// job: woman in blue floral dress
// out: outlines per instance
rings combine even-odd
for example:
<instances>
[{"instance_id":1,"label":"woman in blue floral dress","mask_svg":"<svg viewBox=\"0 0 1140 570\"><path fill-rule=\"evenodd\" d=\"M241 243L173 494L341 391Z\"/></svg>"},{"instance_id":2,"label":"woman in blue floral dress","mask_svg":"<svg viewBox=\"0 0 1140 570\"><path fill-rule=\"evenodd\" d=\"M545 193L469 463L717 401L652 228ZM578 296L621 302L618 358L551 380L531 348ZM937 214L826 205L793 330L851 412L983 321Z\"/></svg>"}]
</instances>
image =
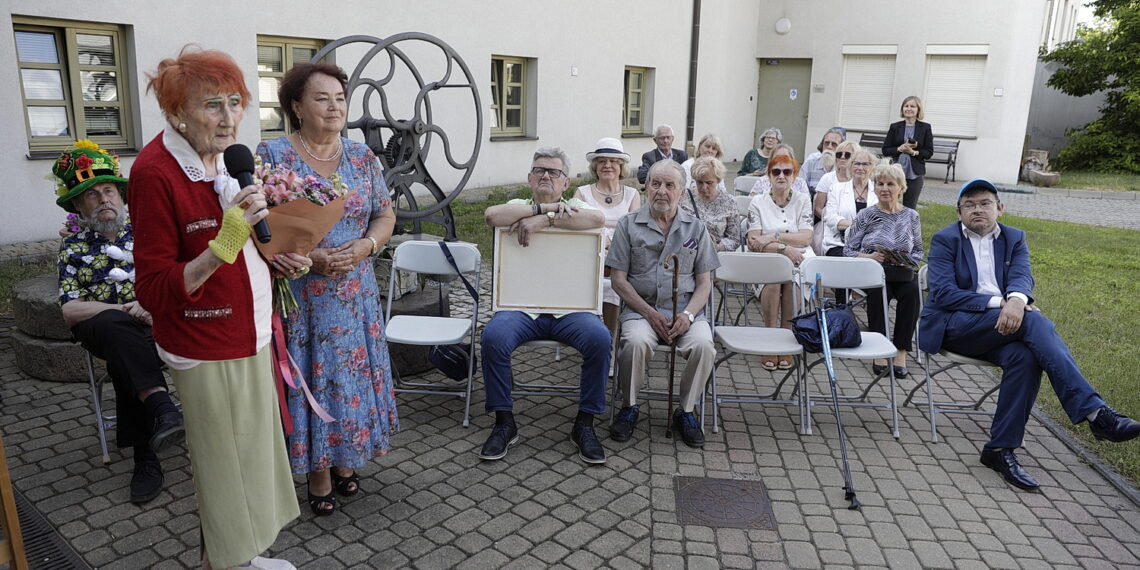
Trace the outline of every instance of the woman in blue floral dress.
<instances>
[{"instance_id":1,"label":"woman in blue floral dress","mask_svg":"<svg viewBox=\"0 0 1140 570\"><path fill-rule=\"evenodd\" d=\"M330 64L298 64L283 78L278 98L293 127L293 134L259 144L257 152L264 163L288 166L300 175L315 175L326 181L335 173L347 187L343 217L310 254L313 271L289 282L300 307L285 319L288 348L318 401L336 420L328 423L313 414L301 392L288 390L288 404L295 430L288 436L288 450L293 473L308 473L308 498L311 511L320 517L334 513L337 503L334 493L347 497L360 491L355 469L390 450L390 436L399 430L389 356L382 329L383 320L371 257L391 236L396 219L377 158L367 146L340 136L347 113L345 72ZM291 266L271 259L278 271L289 274Z\"/></svg>"}]
</instances>

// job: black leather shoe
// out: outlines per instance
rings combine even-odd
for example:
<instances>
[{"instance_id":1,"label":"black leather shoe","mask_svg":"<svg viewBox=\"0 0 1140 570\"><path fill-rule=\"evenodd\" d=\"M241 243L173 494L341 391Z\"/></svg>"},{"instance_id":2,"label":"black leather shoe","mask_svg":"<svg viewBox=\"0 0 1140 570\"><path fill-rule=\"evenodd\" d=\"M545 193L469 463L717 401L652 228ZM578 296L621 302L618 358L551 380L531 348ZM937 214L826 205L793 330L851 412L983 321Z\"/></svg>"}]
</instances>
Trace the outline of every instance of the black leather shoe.
<instances>
[{"instance_id":1,"label":"black leather shoe","mask_svg":"<svg viewBox=\"0 0 1140 570\"><path fill-rule=\"evenodd\" d=\"M520 439L517 432L517 426L513 423L502 423L494 426L480 453L480 458L486 460L497 460L503 458L506 454L509 447L517 443Z\"/></svg>"},{"instance_id":2,"label":"black leather shoe","mask_svg":"<svg viewBox=\"0 0 1140 570\"><path fill-rule=\"evenodd\" d=\"M876 377L881 375L885 373L887 369L887 365L872 364L872 372Z\"/></svg>"},{"instance_id":3,"label":"black leather shoe","mask_svg":"<svg viewBox=\"0 0 1140 570\"><path fill-rule=\"evenodd\" d=\"M156 418L152 436L149 440L149 445L153 452L158 453L174 445L181 443L185 438L185 434L184 421L181 412L176 411L172 411L160 415Z\"/></svg>"},{"instance_id":4,"label":"black leather shoe","mask_svg":"<svg viewBox=\"0 0 1140 570\"><path fill-rule=\"evenodd\" d=\"M596 464L602 464L606 462L605 453L603 448L592 426L583 424L576 424L573 428L570 435L571 440L578 448L580 458L587 463Z\"/></svg>"},{"instance_id":5,"label":"black leather shoe","mask_svg":"<svg viewBox=\"0 0 1140 570\"><path fill-rule=\"evenodd\" d=\"M1021 467L1012 449L983 447L980 458L982 464L1001 474L1006 481L1014 486L1027 491L1036 491L1039 487L1038 482Z\"/></svg>"},{"instance_id":6,"label":"black leather shoe","mask_svg":"<svg viewBox=\"0 0 1140 570\"><path fill-rule=\"evenodd\" d=\"M1102 406L1095 419L1088 423L1093 436L1099 440L1106 440L1114 442L1123 442L1136 438L1140 433L1140 423L1106 406Z\"/></svg>"},{"instance_id":7,"label":"black leather shoe","mask_svg":"<svg viewBox=\"0 0 1140 570\"><path fill-rule=\"evenodd\" d=\"M681 438L686 445L696 448L702 448L705 442L703 434L698 421L693 413L689 412L684 412L679 408L674 411L672 422L673 429Z\"/></svg>"},{"instance_id":8,"label":"black leather shoe","mask_svg":"<svg viewBox=\"0 0 1140 570\"><path fill-rule=\"evenodd\" d=\"M610 428L610 435L613 440L621 442L628 441L631 437L633 431L638 419L638 413L639 407L635 404L634 406L621 408Z\"/></svg>"},{"instance_id":9,"label":"black leather shoe","mask_svg":"<svg viewBox=\"0 0 1140 570\"><path fill-rule=\"evenodd\" d=\"M134 473L130 483L130 502L137 504L146 503L158 496L162 489L164 482L163 472L157 459L135 461Z\"/></svg>"},{"instance_id":10,"label":"black leather shoe","mask_svg":"<svg viewBox=\"0 0 1140 570\"><path fill-rule=\"evenodd\" d=\"M892 365L895 378L898 379L906 378L909 374L908 369L904 366Z\"/></svg>"}]
</instances>

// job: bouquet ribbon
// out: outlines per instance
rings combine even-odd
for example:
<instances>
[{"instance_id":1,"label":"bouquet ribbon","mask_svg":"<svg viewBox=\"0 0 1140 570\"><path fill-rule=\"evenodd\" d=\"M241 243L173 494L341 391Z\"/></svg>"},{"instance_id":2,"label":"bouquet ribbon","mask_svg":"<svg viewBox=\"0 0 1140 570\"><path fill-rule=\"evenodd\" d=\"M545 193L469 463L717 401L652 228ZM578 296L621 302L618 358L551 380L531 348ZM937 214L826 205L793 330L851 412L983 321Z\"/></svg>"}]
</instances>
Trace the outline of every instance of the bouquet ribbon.
<instances>
[{"instance_id":1,"label":"bouquet ribbon","mask_svg":"<svg viewBox=\"0 0 1140 570\"><path fill-rule=\"evenodd\" d=\"M293 430L292 418L289 413L284 388L285 384L295 390L299 389L303 392L310 407L315 414L325 422L331 422L336 421L317 401L311 392L300 369L287 350L285 343L285 337L279 313L275 312L272 317L274 371L279 401L282 413L282 419L286 434L291 434Z\"/></svg>"}]
</instances>

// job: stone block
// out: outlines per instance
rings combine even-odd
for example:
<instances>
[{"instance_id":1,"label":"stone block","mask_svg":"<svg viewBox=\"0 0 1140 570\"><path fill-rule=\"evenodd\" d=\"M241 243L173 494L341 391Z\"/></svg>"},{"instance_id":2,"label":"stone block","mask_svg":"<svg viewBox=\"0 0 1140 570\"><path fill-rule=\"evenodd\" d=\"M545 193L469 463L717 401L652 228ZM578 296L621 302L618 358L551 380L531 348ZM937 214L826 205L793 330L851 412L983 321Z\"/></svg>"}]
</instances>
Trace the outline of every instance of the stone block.
<instances>
[{"instance_id":1,"label":"stone block","mask_svg":"<svg viewBox=\"0 0 1140 570\"><path fill-rule=\"evenodd\" d=\"M61 309L58 302L58 276L52 273L20 281L14 285L11 295L11 302L16 328L32 337L62 340L72 339L70 328L64 323Z\"/></svg>"},{"instance_id":2,"label":"stone block","mask_svg":"<svg viewBox=\"0 0 1140 570\"><path fill-rule=\"evenodd\" d=\"M11 339L16 365L19 369L30 376L43 380L62 382L86 382L88 378L86 351L78 344L68 341L32 337L19 330L12 330ZM103 374L101 363L96 359L96 375Z\"/></svg>"}]
</instances>

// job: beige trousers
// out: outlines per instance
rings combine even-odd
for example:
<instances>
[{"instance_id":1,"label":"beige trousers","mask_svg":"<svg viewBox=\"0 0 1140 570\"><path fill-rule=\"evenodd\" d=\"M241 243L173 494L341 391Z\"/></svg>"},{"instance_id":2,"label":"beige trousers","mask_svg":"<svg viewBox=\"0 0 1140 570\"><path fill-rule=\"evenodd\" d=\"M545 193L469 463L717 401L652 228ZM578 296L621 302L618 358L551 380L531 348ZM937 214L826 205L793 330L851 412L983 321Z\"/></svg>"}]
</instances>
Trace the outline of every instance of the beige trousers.
<instances>
[{"instance_id":1,"label":"beige trousers","mask_svg":"<svg viewBox=\"0 0 1140 570\"><path fill-rule=\"evenodd\" d=\"M635 405L637 393L645 383L649 363L660 341L648 322L643 319L632 319L623 322L618 351L618 382L624 397L622 407ZM686 366L681 376L680 407L687 412L692 412L700 398L713 367L716 354L711 328L705 320L694 322L691 328L677 342L677 353L686 359Z\"/></svg>"}]
</instances>

